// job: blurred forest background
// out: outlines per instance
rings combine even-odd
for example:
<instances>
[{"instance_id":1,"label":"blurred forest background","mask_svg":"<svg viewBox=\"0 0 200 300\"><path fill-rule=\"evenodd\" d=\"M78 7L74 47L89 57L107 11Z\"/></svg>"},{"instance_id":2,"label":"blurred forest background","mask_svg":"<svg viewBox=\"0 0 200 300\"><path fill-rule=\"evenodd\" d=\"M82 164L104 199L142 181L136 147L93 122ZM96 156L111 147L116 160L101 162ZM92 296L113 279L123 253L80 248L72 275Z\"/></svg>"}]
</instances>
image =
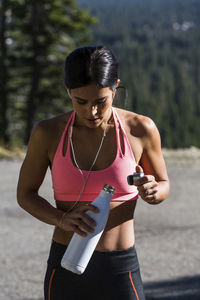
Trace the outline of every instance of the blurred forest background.
<instances>
[{"instance_id":1,"label":"blurred forest background","mask_svg":"<svg viewBox=\"0 0 200 300\"><path fill-rule=\"evenodd\" d=\"M9 147L26 145L32 128L37 121L71 109L64 87L64 75L63 68L65 56L75 48L82 45L101 44L111 49L118 59L121 84L127 88L128 96L126 103L127 109L146 115L152 118L158 126L162 139L162 147L171 148L200 147L200 0L61 0L1 0L0 31L1 46L0 63L0 144ZM124 98L126 94L121 93L120 97Z\"/></svg>"}]
</instances>

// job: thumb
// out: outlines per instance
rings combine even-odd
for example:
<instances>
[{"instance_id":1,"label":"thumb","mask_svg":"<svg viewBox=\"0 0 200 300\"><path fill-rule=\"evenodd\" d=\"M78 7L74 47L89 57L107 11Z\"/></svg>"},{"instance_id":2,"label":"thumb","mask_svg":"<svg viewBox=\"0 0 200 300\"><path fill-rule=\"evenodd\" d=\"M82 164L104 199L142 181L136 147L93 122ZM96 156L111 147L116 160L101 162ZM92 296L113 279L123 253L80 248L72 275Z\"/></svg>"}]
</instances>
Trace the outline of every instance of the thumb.
<instances>
[{"instance_id":1,"label":"thumb","mask_svg":"<svg viewBox=\"0 0 200 300\"><path fill-rule=\"evenodd\" d=\"M136 173L142 173L143 172L144 174L143 168L141 166L137 165L136 168Z\"/></svg>"}]
</instances>

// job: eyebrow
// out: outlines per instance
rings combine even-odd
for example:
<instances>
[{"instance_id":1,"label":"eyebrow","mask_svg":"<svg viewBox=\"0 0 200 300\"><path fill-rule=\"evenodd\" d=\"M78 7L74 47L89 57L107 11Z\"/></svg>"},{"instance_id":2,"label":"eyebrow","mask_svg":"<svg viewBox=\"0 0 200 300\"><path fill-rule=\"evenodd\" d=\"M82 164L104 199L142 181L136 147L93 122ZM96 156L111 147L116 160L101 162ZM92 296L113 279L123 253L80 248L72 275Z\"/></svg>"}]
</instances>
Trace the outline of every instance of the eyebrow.
<instances>
[{"instance_id":1,"label":"eyebrow","mask_svg":"<svg viewBox=\"0 0 200 300\"><path fill-rule=\"evenodd\" d=\"M81 97L74 96L74 98L78 99L76 100L89 101L87 99L79 98ZM94 101L98 101L106 99L108 96L104 96L104 97L99 98Z\"/></svg>"}]
</instances>

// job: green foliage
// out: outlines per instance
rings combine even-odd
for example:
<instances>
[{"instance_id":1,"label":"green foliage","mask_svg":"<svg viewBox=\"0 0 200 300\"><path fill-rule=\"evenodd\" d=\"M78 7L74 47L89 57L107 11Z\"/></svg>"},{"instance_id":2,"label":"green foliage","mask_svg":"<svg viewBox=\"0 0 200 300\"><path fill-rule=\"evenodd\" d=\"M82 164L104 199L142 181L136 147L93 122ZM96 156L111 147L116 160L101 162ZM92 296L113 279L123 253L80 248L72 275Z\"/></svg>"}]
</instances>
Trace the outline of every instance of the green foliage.
<instances>
[{"instance_id":1,"label":"green foliage","mask_svg":"<svg viewBox=\"0 0 200 300\"><path fill-rule=\"evenodd\" d=\"M1 39L0 66L0 144L20 143L27 142L31 129L36 121L58 114L70 108L64 87L64 74L63 69L65 57L69 52L78 46L91 43L91 32L89 28L93 25L93 37L92 44L102 44L110 48L118 58L121 83L128 89L128 96L126 108L151 117L158 126L162 139L163 146L171 148L195 146L200 147L200 18L200 0L117 0L79 0L77 5L76 0L1 0L0 5L0 35Z\"/></svg>"},{"instance_id":2,"label":"green foliage","mask_svg":"<svg viewBox=\"0 0 200 300\"><path fill-rule=\"evenodd\" d=\"M195 146L200 147L200 26L200 2L197 0L121 0L117 1L111 0L92 1L88 0L79 0L80 5L85 8L89 9L90 13L99 19L98 25L94 26L93 33L94 37L93 44L102 44L111 49L118 58L119 62L121 84L127 87L129 95L126 108L148 116L152 118L158 126L162 139L163 146L172 148Z\"/></svg>"},{"instance_id":3,"label":"green foliage","mask_svg":"<svg viewBox=\"0 0 200 300\"><path fill-rule=\"evenodd\" d=\"M87 11L79 7L75 0L46 0L42 1L36 0L13 0L9 1L3 0L5 4L4 9L2 13L6 18L3 35L5 35L4 46L6 50L3 57L2 51L0 58L7 73L6 87L4 89L7 107L5 112L1 111L0 122L3 120L3 114L6 114L9 121L8 128L9 134L15 142L23 138L25 143L27 143L31 130L35 122L42 118L47 118L64 111L68 109L69 105L66 101L66 93L64 87L64 61L67 54L77 47L92 40L89 27L96 22L95 18L91 17ZM1 99L5 99L1 88L0 93ZM2 132L0 139L6 143Z\"/></svg>"}]
</instances>

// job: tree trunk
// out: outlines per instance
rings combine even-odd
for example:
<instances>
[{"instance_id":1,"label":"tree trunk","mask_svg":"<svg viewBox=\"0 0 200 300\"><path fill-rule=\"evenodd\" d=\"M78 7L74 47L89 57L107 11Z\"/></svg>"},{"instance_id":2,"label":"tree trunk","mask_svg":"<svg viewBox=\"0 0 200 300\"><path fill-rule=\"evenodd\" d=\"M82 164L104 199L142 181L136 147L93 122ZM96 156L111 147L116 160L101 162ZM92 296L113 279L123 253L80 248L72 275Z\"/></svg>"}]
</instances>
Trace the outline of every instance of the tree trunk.
<instances>
[{"instance_id":1,"label":"tree trunk","mask_svg":"<svg viewBox=\"0 0 200 300\"><path fill-rule=\"evenodd\" d=\"M9 123L8 118L8 92L7 87L8 79L7 60L7 56L6 35L6 11L8 7L8 1L6 0L2 0L2 11L0 19L0 29L1 51L1 56L0 67L1 71L0 82L0 141L4 146L8 146L10 141L10 137L8 131L8 127Z\"/></svg>"},{"instance_id":2,"label":"tree trunk","mask_svg":"<svg viewBox=\"0 0 200 300\"><path fill-rule=\"evenodd\" d=\"M24 143L28 144L29 139L31 131L33 127L35 120L38 102L38 96L37 98L38 92L41 73L41 67L39 63L39 54L40 54L38 38L38 21L39 15L37 12L37 1L33 0L32 3L32 16L31 20L32 28L32 47L33 51L32 64L32 71L31 86L29 94L27 101L26 112L26 126L25 130Z\"/></svg>"}]
</instances>

